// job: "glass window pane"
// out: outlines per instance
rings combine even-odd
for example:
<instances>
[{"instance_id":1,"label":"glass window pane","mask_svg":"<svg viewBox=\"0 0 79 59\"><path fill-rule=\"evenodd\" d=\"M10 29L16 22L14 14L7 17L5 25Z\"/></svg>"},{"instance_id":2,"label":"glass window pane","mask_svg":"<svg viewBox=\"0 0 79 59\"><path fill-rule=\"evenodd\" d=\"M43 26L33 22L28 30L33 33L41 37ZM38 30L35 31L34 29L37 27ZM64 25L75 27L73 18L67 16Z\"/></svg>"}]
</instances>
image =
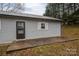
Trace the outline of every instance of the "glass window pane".
<instances>
[{"instance_id":1,"label":"glass window pane","mask_svg":"<svg viewBox=\"0 0 79 59\"><path fill-rule=\"evenodd\" d=\"M45 29L45 23L41 23L41 29Z\"/></svg>"},{"instance_id":2,"label":"glass window pane","mask_svg":"<svg viewBox=\"0 0 79 59\"><path fill-rule=\"evenodd\" d=\"M18 30L18 34L23 34L25 32L22 30Z\"/></svg>"},{"instance_id":3,"label":"glass window pane","mask_svg":"<svg viewBox=\"0 0 79 59\"><path fill-rule=\"evenodd\" d=\"M19 30L20 28L24 28L24 23L22 22L18 22L18 26Z\"/></svg>"}]
</instances>

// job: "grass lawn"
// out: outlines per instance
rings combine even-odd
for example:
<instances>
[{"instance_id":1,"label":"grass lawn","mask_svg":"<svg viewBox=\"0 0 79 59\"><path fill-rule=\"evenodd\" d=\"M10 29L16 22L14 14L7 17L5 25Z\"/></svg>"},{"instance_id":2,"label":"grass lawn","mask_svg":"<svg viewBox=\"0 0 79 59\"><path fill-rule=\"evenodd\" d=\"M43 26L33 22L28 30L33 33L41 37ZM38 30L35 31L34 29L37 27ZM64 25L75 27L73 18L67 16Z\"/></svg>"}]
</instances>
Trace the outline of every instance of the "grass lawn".
<instances>
[{"instance_id":1,"label":"grass lawn","mask_svg":"<svg viewBox=\"0 0 79 59\"><path fill-rule=\"evenodd\" d=\"M62 43L58 43L46 45L36 47L22 50L11 52L7 55L22 55L20 56L24 55L22 56L27 55L29 56L30 55L43 56L43 55L46 56L55 56L59 55L57 56L61 55L59 56L68 55L79 55L79 50L78 52L79 48L79 40L75 40L77 41L66 42Z\"/></svg>"},{"instance_id":2,"label":"grass lawn","mask_svg":"<svg viewBox=\"0 0 79 59\"><path fill-rule=\"evenodd\" d=\"M7 44L0 44L0 57L2 55L6 55L6 51L9 45Z\"/></svg>"},{"instance_id":3,"label":"grass lawn","mask_svg":"<svg viewBox=\"0 0 79 59\"><path fill-rule=\"evenodd\" d=\"M58 55L79 55L79 40L76 40L72 41L60 43L57 43L46 45L36 47L22 50L11 52L7 55L39 55L37 56L42 55L46 55L44 56L51 55L49 56L53 55L51 56ZM63 36L70 37L71 38L75 38L79 39L79 27L77 26L64 26L63 29Z\"/></svg>"},{"instance_id":4,"label":"grass lawn","mask_svg":"<svg viewBox=\"0 0 79 59\"><path fill-rule=\"evenodd\" d=\"M79 38L79 25L75 26L63 26L63 36L66 36L72 38Z\"/></svg>"}]
</instances>

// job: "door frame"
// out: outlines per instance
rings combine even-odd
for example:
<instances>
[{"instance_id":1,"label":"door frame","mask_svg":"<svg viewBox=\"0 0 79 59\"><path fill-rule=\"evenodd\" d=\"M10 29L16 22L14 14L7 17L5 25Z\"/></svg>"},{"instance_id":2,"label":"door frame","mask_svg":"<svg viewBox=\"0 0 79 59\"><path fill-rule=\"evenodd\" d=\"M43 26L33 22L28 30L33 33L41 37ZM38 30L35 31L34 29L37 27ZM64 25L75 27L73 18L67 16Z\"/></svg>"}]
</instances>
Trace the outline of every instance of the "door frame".
<instances>
[{"instance_id":1,"label":"door frame","mask_svg":"<svg viewBox=\"0 0 79 59\"><path fill-rule=\"evenodd\" d=\"M20 21L16 21L16 39L25 39L25 21ZM24 30L24 35L23 33L24 37L22 38L18 38L18 34L19 36L18 32L19 28L18 30L18 24L19 22L22 23L24 23L23 27L24 26L23 32Z\"/></svg>"}]
</instances>

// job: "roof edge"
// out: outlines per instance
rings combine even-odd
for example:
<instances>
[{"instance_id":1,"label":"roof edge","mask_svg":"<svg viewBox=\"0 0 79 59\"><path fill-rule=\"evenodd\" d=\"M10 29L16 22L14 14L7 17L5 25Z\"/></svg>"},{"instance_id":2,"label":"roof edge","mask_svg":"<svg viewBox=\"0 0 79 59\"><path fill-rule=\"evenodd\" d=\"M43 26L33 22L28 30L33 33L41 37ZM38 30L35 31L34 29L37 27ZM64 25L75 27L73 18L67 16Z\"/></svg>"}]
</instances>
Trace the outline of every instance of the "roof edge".
<instances>
[{"instance_id":1,"label":"roof edge","mask_svg":"<svg viewBox=\"0 0 79 59\"><path fill-rule=\"evenodd\" d=\"M3 11L0 11L0 15L9 15L14 16L27 17L38 18L45 19L49 19L55 21L53 20L57 21L61 21L61 19L50 17L45 16L35 15L23 13L16 13Z\"/></svg>"}]
</instances>

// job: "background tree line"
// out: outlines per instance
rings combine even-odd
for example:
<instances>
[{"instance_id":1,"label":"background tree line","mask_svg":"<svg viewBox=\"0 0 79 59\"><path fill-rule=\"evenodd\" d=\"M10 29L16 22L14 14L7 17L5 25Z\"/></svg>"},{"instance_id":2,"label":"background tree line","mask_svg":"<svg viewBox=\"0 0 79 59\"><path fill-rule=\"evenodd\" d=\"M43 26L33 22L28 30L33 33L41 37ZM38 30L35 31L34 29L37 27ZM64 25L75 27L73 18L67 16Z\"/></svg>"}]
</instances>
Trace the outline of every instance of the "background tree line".
<instances>
[{"instance_id":1,"label":"background tree line","mask_svg":"<svg viewBox=\"0 0 79 59\"><path fill-rule=\"evenodd\" d=\"M74 24L79 24L79 3L48 3L46 7L46 9L44 15L44 16L48 16L57 18L62 19L64 25L65 24L71 25Z\"/></svg>"}]
</instances>

